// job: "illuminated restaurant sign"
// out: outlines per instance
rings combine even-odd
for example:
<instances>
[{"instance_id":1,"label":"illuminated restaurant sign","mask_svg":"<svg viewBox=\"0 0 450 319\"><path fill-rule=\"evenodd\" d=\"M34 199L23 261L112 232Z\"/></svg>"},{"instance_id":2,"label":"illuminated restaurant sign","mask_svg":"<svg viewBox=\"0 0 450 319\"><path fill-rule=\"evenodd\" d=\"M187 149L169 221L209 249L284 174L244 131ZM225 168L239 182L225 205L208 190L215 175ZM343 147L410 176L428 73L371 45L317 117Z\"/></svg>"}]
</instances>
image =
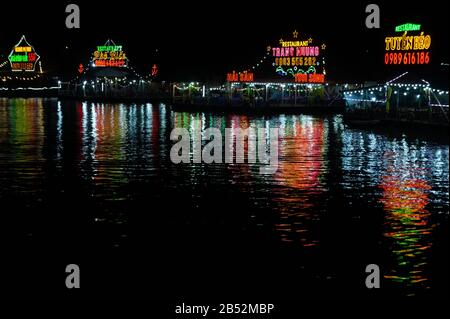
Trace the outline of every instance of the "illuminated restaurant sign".
<instances>
[{"instance_id":1,"label":"illuminated restaurant sign","mask_svg":"<svg viewBox=\"0 0 450 319\"><path fill-rule=\"evenodd\" d=\"M395 27L395 32L403 32L403 34L396 36L390 36L385 38L385 48L384 63L387 64L402 65L429 64L430 58L431 36L421 32L421 25L409 23ZM407 34L412 31L418 32L413 34Z\"/></svg>"},{"instance_id":2,"label":"illuminated restaurant sign","mask_svg":"<svg viewBox=\"0 0 450 319\"><path fill-rule=\"evenodd\" d=\"M286 41L282 39L279 40L279 46L270 48L268 48L272 56L273 60L272 64L275 68L276 73L282 76L292 77L295 82L304 83L324 83L326 72L324 67L325 65L325 59L323 55L323 50L325 50L326 46L325 44L318 45L312 38L301 40L298 39L299 35L297 31L293 31L293 40Z\"/></svg>"},{"instance_id":3,"label":"illuminated restaurant sign","mask_svg":"<svg viewBox=\"0 0 450 319\"><path fill-rule=\"evenodd\" d=\"M19 42L15 45L10 54L8 58L11 66L11 70L15 72L23 71L32 72L35 70L36 63L37 63L40 57L36 52L33 47L29 44L24 36L22 36Z\"/></svg>"},{"instance_id":4,"label":"illuminated restaurant sign","mask_svg":"<svg viewBox=\"0 0 450 319\"><path fill-rule=\"evenodd\" d=\"M227 81L230 82L253 82L254 80L254 74L250 72L245 71L241 73L236 73L234 70L232 73L228 73L227 76Z\"/></svg>"},{"instance_id":5,"label":"illuminated restaurant sign","mask_svg":"<svg viewBox=\"0 0 450 319\"><path fill-rule=\"evenodd\" d=\"M97 46L97 50L94 52L93 59L93 63L95 67L127 67L127 59L126 55L123 50L121 45L115 45L113 41L108 40L105 45L101 46Z\"/></svg>"},{"instance_id":6,"label":"illuminated restaurant sign","mask_svg":"<svg viewBox=\"0 0 450 319\"><path fill-rule=\"evenodd\" d=\"M396 32L411 31L416 31L420 30L421 25L417 24L408 23L396 27L395 30Z\"/></svg>"}]
</instances>

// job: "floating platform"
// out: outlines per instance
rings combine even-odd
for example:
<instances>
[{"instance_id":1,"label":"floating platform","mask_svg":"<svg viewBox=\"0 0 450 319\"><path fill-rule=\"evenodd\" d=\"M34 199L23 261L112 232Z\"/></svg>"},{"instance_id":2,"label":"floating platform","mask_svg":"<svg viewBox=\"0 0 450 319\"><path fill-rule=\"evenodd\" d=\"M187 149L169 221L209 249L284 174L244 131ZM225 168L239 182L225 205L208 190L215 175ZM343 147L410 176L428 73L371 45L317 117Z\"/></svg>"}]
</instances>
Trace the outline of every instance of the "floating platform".
<instances>
[{"instance_id":1,"label":"floating platform","mask_svg":"<svg viewBox=\"0 0 450 319\"><path fill-rule=\"evenodd\" d=\"M48 76L44 74L19 72L4 72L0 74L0 97L55 97L58 95L59 85L58 78Z\"/></svg>"},{"instance_id":2,"label":"floating platform","mask_svg":"<svg viewBox=\"0 0 450 319\"><path fill-rule=\"evenodd\" d=\"M407 128L416 128L420 127L425 128L440 129L449 130L449 122L442 118L432 118L428 120L422 119L393 118L385 117L378 117L356 116L352 114L344 113L344 123L351 128L377 128L391 126Z\"/></svg>"},{"instance_id":3,"label":"floating platform","mask_svg":"<svg viewBox=\"0 0 450 319\"><path fill-rule=\"evenodd\" d=\"M281 105L277 104L271 105L261 105L257 106L247 105L223 105L201 104L194 104L172 103L172 110L183 112L196 112L233 113L256 114L280 114L284 113L295 114L340 114L344 112L344 105L325 106L311 105L312 106L288 105Z\"/></svg>"}]
</instances>

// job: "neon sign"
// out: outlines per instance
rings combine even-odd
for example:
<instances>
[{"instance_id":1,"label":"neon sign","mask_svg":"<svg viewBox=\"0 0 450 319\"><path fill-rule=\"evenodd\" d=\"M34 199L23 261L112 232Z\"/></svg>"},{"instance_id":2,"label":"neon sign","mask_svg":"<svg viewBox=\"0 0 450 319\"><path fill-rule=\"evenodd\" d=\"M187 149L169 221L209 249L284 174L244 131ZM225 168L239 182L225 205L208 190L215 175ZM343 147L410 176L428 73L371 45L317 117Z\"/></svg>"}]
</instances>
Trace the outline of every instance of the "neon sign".
<instances>
[{"instance_id":1,"label":"neon sign","mask_svg":"<svg viewBox=\"0 0 450 319\"><path fill-rule=\"evenodd\" d=\"M151 76L156 76L158 74L159 70L156 64L153 64L151 71Z\"/></svg>"},{"instance_id":2,"label":"neon sign","mask_svg":"<svg viewBox=\"0 0 450 319\"><path fill-rule=\"evenodd\" d=\"M421 25L417 24L408 23L398 26L396 26L395 30L396 32L413 31L419 31L421 27Z\"/></svg>"},{"instance_id":3,"label":"neon sign","mask_svg":"<svg viewBox=\"0 0 450 319\"><path fill-rule=\"evenodd\" d=\"M254 80L254 74L250 72L245 71L241 73L236 73L236 71L234 71L232 72L227 74L227 82L253 82Z\"/></svg>"},{"instance_id":4,"label":"neon sign","mask_svg":"<svg viewBox=\"0 0 450 319\"><path fill-rule=\"evenodd\" d=\"M323 83L325 82L325 78L324 74L320 74L312 73L308 74L304 73L297 73L294 78L295 82L300 83Z\"/></svg>"},{"instance_id":5,"label":"neon sign","mask_svg":"<svg viewBox=\"0 0 450 319\"><path fill-rule=\"evenodd\" d=\"M101 52L115 52L122 51L122 46L115 46L117 45L112 46L108 46L104 45L106 46L97 46L97 50Z\"/></svg>"},{"instance_id":6,"label":"neon sign","mask_svg":"<svg viewBox=\"0 0 450 319\"><path fill-rule=\"evenodd\" d=\"M421 25L408 23L396 27L395 31L400 32L404 32L401 36L385 37L385 52L384 60L385 64L404 65L413 65L418 64L420 65L429 64L430 60L431 35L425 35L423 31L414 35L409 35L407 31L420 31Z\"/></svg>"},{"instance_id":7,"label":"neon sign","mask_svg":"<svg viewBox=\"0 0 450 319\"><path fill-rule=\"evenodd\" d=\"M94 66L99 67L127 67L127 58L125 53L122 49L122 45L116 45L113 41L109 40L102 46L97 46L97 50L94 53L93 58L93 62Z\"/></svg>"},{"instance_id":8,"label":"neon sign","mask_svg":"<svg viewBox=\"0 0 450 319\"><path fill-rule=\"evenodd\" d=\"M294 81L300 83L324 83L326 72L324 67L325 65L325 60L323 56L323 52L326 48L325 44L319 45L311 38L303 40L298 40L298 32L294 30L293 35L294 39L286 41L282 39L279 40L279 46L275 47L268 47L268 50L271 54L273 58L273 65L277 74L281 76L289 76L293 77Z\"/></svg>"},{"instance_id":9,"label":"neon sign","mask_svg":"<svg viewBox=\"0 0 450 319\"><path fill-rule=\"evenodd\" d=\"M29 44L24 36L22 36L19 42L15 45L10 54L8 58L11 66L11 70L15 72L25 71L30 72L34 72L36 64L40 58L40 57L36 52L33 47Z\"/></svg>"}]
</instances>

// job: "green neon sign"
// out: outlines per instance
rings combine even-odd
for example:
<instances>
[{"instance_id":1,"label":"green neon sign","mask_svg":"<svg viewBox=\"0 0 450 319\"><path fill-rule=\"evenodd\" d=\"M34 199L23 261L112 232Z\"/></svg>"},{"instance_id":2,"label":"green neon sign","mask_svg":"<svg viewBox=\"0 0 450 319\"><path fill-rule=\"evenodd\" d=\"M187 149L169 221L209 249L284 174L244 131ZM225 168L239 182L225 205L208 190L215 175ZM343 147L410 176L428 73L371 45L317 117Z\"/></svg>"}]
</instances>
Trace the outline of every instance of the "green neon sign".
<instances>
[{"instance_id":1,"label":"green neon sign","mask_svg":"<svg viewBox=\"0 0 450 319\"><path fill-rule=\"evenodd\" d=\"M28 55L11 55L9 58L10 62L28 62Z\"/></svg>"},{"instance_id":2,"label":"green neon sign","mask_svg":"<svg viewBox=\"0 0 450 319\"><path fill-rule=\"evenodd\" d=\"M97 51L104 52L109 52L122 51L122 46L97 46Z\"/></svg>"},{"instance_id":3,"label":"green neon sign","mask_svg":"<svg viewBox=\"0 0 450 319\"><path fill-rule=\"evenodd\" d=\"M416 31L420 30L421 26L422 25L418 24L406 23L407 24L400 25L395 27L395 31L397 32L410 31Z\"/></svg>"}]
</instances>

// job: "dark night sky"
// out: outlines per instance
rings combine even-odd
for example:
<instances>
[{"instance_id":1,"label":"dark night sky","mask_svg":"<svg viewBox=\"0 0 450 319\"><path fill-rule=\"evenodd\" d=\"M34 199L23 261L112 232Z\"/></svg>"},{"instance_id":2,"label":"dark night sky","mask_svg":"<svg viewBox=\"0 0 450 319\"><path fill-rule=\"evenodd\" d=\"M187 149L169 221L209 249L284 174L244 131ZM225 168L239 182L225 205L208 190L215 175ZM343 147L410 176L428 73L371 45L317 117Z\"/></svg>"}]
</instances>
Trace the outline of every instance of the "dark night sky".
<instances>
[{"instance_id":1,"label":"dark night sky","mask_svg":"<svg viewBox=\"0 0 450 319\"><path fill-rule=\"evenodd\" d=\"M160 65L162 80L204 80L214 78L224 79L227 71L244 68L255 63L265 52L266 47L275 43L281 38L289 39L294 29L307 38L319 39L327 44L328 79L342 81L372 80L384 79L402 71L399 66L386 68L383 64L384 50L384 37L394 35L394 26L408 22L420 23L424 32L432 36L432 63L431 67L415 66L417 72L430 72L442 62L448 63L448 10L442 2L430 1L415 3L400 0L396 6L391 2L376 1L381 10L381 29L366 29L364 23L366 17L365 6L373 1L331 3L315 1L277 1L267 2L223 1L188 2L178 3L171 1L64 1L60 3L51 2L11 1L2 4L0 23L0 55L3 62L13 46L24 33L40 55L44 67L57 74L69 78L76 75L78 63L87 63L95 47L102 44L109 38L123 45L132 65L143 74L148 74L154 61ZM81 30L65 29L65 6L69 3L78 3L81 10Z\"/></svg>"}]
</instances>

